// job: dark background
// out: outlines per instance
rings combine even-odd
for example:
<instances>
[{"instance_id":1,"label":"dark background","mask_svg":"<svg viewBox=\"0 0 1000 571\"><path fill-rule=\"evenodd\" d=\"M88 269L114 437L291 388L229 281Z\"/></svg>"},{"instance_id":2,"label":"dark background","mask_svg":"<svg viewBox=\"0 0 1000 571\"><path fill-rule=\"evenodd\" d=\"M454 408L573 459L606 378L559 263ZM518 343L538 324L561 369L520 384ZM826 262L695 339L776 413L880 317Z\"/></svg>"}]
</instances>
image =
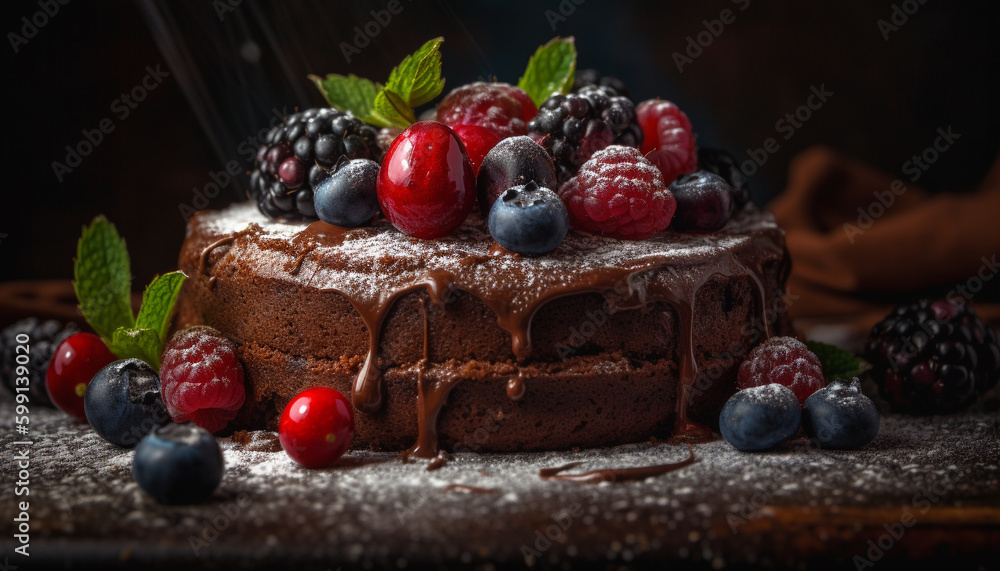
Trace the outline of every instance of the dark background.
<instances>
[{"instance_id":1,"label":"dark background","mask_svg":"<svg viewBox=\"0 0 1000 571\"><path fill-rule=\"evenodd\" d=\"M769 137L778 137L780 148L750 180L755 201L762 204L783 188L788 163L799 151L815 144L829 145L903 178L903 162L933 143L936 129L951 126L962 138L918 182L933 191L968 190L978 182L1000 149L997 79L1000 69L1000 3L866 0L815 3L791 0L686 2L512 1L399 1L402 8L348 64L341 50L386 2L263 2L230 0L173 2L76 1L63 5L15 54L9 39L3 49L7 97L4 202L0 232L0 279L70 278L79 228L98 213L106 213L129 242L137 289L155 274L174 269L185 226L178 205L193 205L193 188L204 189L231 159L244 171L251 166L239 145L267 123L273 112L322 104L320 95L304 77L306 73L352 73L383 81L392 66L430 37L444 35L443 64L448 89L472 80L494 78L515 84L534 48L556 35L576 37L580 68L593 67L623 78L636 101L658 96L676 101L691 118L702 145L727 147L742 160ZM805 102L813 85L835 93L787 142L775 129L775 122ZM52 166L106 117L116 127L59 183ZM680 74L672 58L727 7L736 17ZM146 67L159 65L171 74L122 120L113 108L115 100L142 82ZM5 2L4 32L23 34L24 20L43 10L37 1ZM877 21L891 21L895 7L916 10L886 41ZM219 208L243 195L243 179L225 186L210 206Z\"/></svg>"}]
</instances>

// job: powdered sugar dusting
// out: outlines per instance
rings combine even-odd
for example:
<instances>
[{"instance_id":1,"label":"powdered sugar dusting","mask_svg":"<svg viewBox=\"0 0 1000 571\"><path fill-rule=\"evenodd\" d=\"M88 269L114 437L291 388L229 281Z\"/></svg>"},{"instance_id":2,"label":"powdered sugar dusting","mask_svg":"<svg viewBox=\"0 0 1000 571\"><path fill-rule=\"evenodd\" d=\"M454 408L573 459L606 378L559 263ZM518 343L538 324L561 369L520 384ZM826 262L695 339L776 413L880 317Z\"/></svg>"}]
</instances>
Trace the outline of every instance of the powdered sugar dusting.
<instances>
[{"instance_id":1,"label":"powdered sugar dusting","mask_svg":"<svg viewBox=\"0 0 1000 571\"><path fill-rule=\"evenodd\" d=\"M381 219L366 227L351 230L344 242L333 245L303 242L300 251L290 251L289 244L308 225L303 222L268 221L251 203L242 203L217 212L199 214L198 224L211 236L237 235L241 258L268 260L256 266L258 271L272 277L293 277L286 267L298 267L298 277L306 276L309 286L349 292L373 300L386 292L388 275L399 284L419 281L431 269L451 273L457 283L486 283L519 304L554 288L565 287L590 275L613 269L641 271L656 266L671 266L675 278L701 265L716 263L723 252L733 252L735 256L757 254L752 234L762 232L772 237L769 247L776 259L781 256L782 233L770 214L749 207L718 232L707 234L663 232L648 240L626 241L572 231L554 252L542 257L524 257L491 250L494 244L481 218L474 214L452 235L436 240L420 240L406 236Z\"/></svg>"},{"instance_id":2,"label":"powdered sugar dusting","mask_svg":"<svg viewBox=\"0 0 1000 571\"><path fill-rule=\"evenodd\" d=\"M723 441L694 445L696 463L676 472L638 482L592 485L540 480L538 470L577 461L585 462L576 471L677 462L687 456L687 447L644 444L581 451L509 454L458 453L442 469L427 473L424 460L403 464L395 454L350 451L338 465L328 470L303 470L274 446L274 433L254 432L245 439L222 439L227 475L209 503L171 508L155 504L137 487L130 474L132 452L106 444L89 428L52 409L32 409L31 488L32 561L71 558L86 546L88 557L106 556L115 561L127 546L135 557L146 557L145 548L172 562L191 559L250 562L316 560L331 568L353 564L380 567L426 563L469 565L488 561L524 564L523 545L535 550L536 532L562 521L559 539L540 551L539 560L557 565L590 561L624 564L636 558L690 558L724 565L785 556L792 545L785 539L799 532L813 544L819 532L826 533L827 563L864 553L866 541L879 535L906 510L923 526L943 525L937 515L946 511L969 525L984 525L975 515L1000 502L1000 418L995 413L923 418L883 416L880 434L868 448L857 451L818 451L799 439L768 453L740 453ZM16 439L9 393L0 405L0 432L8 443ZM450 483L496 489L496 495L445 491ZM0 458L4 480L14 482L17 469L12 453ZM932 548L903 541L893 547L893 555L905 557L909 549ZM194 552L191 539L206 539Z\"/></svg>"}]
</instances>

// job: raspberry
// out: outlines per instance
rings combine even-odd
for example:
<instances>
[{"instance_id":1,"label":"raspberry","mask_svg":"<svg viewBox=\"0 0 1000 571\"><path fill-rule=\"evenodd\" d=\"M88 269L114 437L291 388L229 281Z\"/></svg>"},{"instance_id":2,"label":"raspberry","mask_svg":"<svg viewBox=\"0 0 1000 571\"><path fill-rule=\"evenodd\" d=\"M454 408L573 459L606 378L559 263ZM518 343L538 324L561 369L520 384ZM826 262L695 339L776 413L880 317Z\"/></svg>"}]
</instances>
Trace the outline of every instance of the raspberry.
<instances>
[{"instance_id":1,"label":"raspberry","mask_svg":"<svg viewBox=\"0 0 1000 571\"><path fill-rule=\"evenodd\" d=\"M661 173L633 147L613 145L596 152L590 160L583 164L578 173L561 187L559 193L566 205L572 225L579 229L612 237L635 240L645 239L667 228L676 209L676 201L664 183Z\"/></svg>"},{"instance_id":2,"label":"raspberry","mask_svg":"<svg viewBox=\"0 0 1000 571\"><path fill-rule=\"evenodd\" d=\"M692 173L698 168L698 155L691 123L685 114L675 104L664 100L657 99L645 101L639 104L636 111L644 136L640 149L661 171L667 184L673 182L679 175Z\"/></svg>"},{"instance_id":3,"label":"raspberry","mask_svg":"<svg viewBox=\"0 0 1000 571\"><path fill-rule=\"evenodd\" d=\"M811 394L826 386L820 361L807 347L802 341L789 337L772 337L759 345L750 353L740 367L738 374L738 386L742 389L776 383L786 386L794 392L801 406Z\"/></svg>"},{"instance_id":4,"label":"raspberry","mask_svg":"<svg viewBox=\"0 0 1000 571\"><path fill-rule=\"evenodd\" d=\"M235 344L215 329L207 326L193 326L175 334L165 348L160 371L162 398L172 419L176 422L190 421L213 433L222 429L234 418L244 402L245 396L243 369L237 358Z\"/></svg>"},{"instance_id":5,"label":"raspberry","mask_svg":"<svg viewBox=\"0 0 1000 571\"><path fill-rule=\"evenodd\" d=\"M343 157L350 159L370 159L380 163L383 153L378 141L380 135L376 128L347 113L330 108L314 108L291 115L269 131L265 143L258 151L255 170L250 175L250 195L257 201L259 209L270 218L281 217L315 219L314 191L329 175L329 170Z\"/></svg>"},{"instance_id":6,"label":"raspberry","mask_svg":"<svg viewBox=\"0 0 1000 571\"><path fill-rule=\"evenodd\" d=\"M610 145L639 146L643 139L643 132L637 121L634 104L629 98L618 95L613 88L589 85L581 88L579 92L566 95L555 93L543 103L538 114L528 125L530 136L547 150L553 156L558 182L563 183L576 174L582 164L591 158L595 152Z\"/></svg>"},{"instance_id":7,"label":"raspberry","mask_svg":"<svg viewBox=\"0 0 1000 571\"><path fill-rule=\"evenodd\" d=\"M489 129L501 138L527 134L527 124L537 113L537 107L524 90L505 83L476 82L458 87L450 92L437 107L437 120L451 127L459 125L475 125Z\"/></svg>"},{"instance_id":8,"label":"raspberry","mask_svg":"<svg viewBox=\"0 0 1000 571\"><path fill-rule=\"evenodd\" d=\"M887 317L874 327L865 345L865 358L873 364L872 374L884 398L899 412L922 414L949 413L963 409L995 385L1000 375L1000 352L995 331L984 324L969 306L938 300L923 299L913 303L900 305Z\"/></svg>"}]
</instances>

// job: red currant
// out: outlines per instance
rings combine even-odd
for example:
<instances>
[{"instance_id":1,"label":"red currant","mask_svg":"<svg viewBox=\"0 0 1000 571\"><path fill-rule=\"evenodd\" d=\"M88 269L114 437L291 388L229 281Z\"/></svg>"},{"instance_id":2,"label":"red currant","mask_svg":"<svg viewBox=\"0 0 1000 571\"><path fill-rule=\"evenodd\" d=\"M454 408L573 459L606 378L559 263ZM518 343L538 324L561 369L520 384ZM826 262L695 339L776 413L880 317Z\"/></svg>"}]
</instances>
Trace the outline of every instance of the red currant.
<instances>
[{"instance_id":1,"label":"red currant","mask_svg":"<svg viewBox=\"0 0 1000 571\"><path fill-rule=\"evenodd\" d=\"M476 201L476 183L472 165L462 141L447 125L433 121L423 121L414 124L405 130L395 139L384 160L377 183L377 196L383 212L392 224L407 235L423 239L431 239L446 235L462 224Z\"/></svg>"},{"instance_id":2,"label":"red currant","mask_svg":"<svg viewBox=\"0 0 1000 571\"><path fill-rule=\"evenodd\" d=\"M46 373L46 388L51 400L58 408L82 421L86 422L83 397L90 382L96 373L116 359L115 355L111 352L101 338L91 333L77 333L67 338L56 348Z\"/></svg>"},{"instance_id":3,"label":"red currant","mask_svg":"<svg viewBox=\"0 0 1000 571\"><path fill-rule=\"evenodd\" d=\"M338 460L349 447L354 435L354 418L352 404L339 391L325 387L314 387L304 391L291 400L283 411L279 424L279 440L283 448L290 458L307 468L321 468L330 466Z\"/></svg>"}]
</instances>

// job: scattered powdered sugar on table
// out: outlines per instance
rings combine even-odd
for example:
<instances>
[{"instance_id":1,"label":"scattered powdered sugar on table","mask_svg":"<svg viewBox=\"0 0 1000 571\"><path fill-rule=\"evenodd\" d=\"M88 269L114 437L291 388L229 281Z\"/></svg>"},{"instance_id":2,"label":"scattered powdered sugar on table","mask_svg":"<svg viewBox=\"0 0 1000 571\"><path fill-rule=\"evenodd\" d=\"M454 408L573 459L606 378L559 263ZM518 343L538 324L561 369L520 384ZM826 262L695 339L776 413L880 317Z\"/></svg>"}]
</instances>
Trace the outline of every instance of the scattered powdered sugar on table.
<instances>
[{"instance_id":1,"label":"scattered powdered sugar on table","mask_svg":"<svg viewBox=\"0 0 1000 571\"><path fill-rule=\"evenodd\" d=\"M428 473L425 461L402 462L397 454L351 451L333 469L309 470L298 467L280 449L272 432L241 433L221 440L227 471L221 487L207 504L182 507L158 506L141 492L130 475L132 452L105 443L92 430L53 410L32 408L31 489L32 544L40 559L58 559L68 553L114 558L127 547L133 556L147 548L175 561L192 557L231 561L306 560L383 565L422 562L466 563L487 560L524 563L526 551L534 560L550 562L578 558L627 562L639 557L693 558L722 563L752 560L768 549L768 537L747 522L772 519L784 508L842 511L882 509L894 519L906 507L920 522L922 501L936 508L991 507L1000 506L1000 415L988 414L924 418L885 416L876 442L862 451L816 451L801 439L769 453L741 453L721 441L695 445L696 464L643 482L589 485L540 480L537 470L582 460L576 471L677 462L687 457L687 447L646 443L591 450L509 454L458 453L441 469ZM4 401L1 428L6 442L14 441L13 405ZM1 461L5 481L12 482L18 471L10 453ZM455 484L496 491L484 494L450 487ZM877 530L891 518L862 523ZM13 513L14 497L5 493L5 503ZM538 531L559 536L541 542Z\"/></svg>"}]
</instances>

